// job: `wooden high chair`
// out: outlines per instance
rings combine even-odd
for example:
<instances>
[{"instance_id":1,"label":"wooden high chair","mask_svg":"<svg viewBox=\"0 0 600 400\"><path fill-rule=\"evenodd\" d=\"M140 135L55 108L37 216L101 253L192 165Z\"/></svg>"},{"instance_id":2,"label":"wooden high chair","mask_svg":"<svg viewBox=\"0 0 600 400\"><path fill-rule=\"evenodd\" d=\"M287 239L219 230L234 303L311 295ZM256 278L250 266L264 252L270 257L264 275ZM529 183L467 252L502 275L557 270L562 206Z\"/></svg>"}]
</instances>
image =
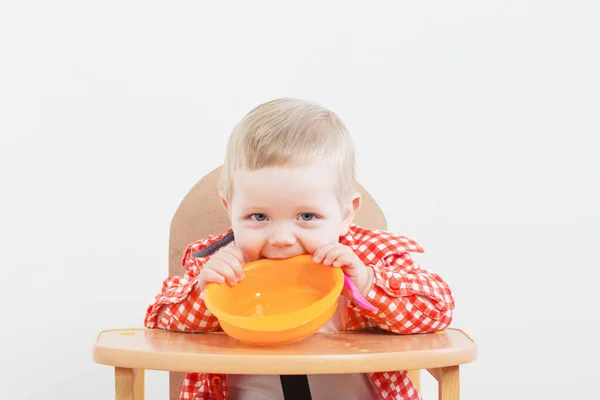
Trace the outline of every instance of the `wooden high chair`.
<instances>
[{"instance_id":1,"label":"wooden high chair","mask_svg":"<svg viewBox=\"0 0 600 400\"><path fill-rule=\"evenodd\" d=\"M94 362L115 367L116 400L144 400L144 369L170 371L170 400L178 400L184 373L198 371L209 373L252 374L305 374L360 373L382 371L407 370L416 387L420 388L420 369L427 369L438 382L440 400L459 400L459 365L473 361L476 357L477 349L475 342L461 330L449 328L444 331L430 334L409 335L357 332L317 333L303 341L280 348L261 349L242 345L222 332L200 333L182 333L150 329L113 329L100 332L94 347ZM220 234L229 227L228 217L217 196L217 188L221 166L208 174L193 187L182 201L172 220L170 231L169 256L169 275L184 275L181 260L187 244L211 234ZM373 229L387 229L386 220L380 208L360 184L358 188L362 196L362 205L354 220L358 225Z\"/></svg>"}]
</instances>

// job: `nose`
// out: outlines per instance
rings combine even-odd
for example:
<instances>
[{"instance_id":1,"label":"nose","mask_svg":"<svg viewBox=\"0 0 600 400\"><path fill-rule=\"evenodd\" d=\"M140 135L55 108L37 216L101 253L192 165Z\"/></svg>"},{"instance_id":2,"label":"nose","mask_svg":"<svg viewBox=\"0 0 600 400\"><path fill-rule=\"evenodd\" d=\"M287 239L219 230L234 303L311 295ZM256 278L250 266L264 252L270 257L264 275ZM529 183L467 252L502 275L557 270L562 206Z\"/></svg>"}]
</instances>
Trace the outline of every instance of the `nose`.
<instances>
[{"instance_id":1,"label":"nose","mask_svg":"<svg viewBox=\"0 0 600 400\"><path fill-rule=\"evenodd\" d=\"M269 244L276 247L285 247L294 245L296 242L296 238L291 229L283 224L278 224L273 230L269 238Z\"/></svg>"}]
</instances>

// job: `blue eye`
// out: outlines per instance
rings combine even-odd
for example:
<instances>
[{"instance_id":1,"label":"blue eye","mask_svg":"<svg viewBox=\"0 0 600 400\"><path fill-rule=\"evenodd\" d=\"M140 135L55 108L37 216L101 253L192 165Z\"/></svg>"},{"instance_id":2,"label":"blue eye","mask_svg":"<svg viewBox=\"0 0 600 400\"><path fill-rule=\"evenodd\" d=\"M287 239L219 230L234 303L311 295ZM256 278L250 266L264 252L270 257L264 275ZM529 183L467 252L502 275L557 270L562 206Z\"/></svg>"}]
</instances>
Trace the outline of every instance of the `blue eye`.
<instances>
[{"instance_id":1,"label":"blue eye","mask_svg":"<svg viewBox=\"0 0 600 400\"><path fill-rule=\"evenodd\" d=\"M265 214L253 214L249 217L255 219L257 221L261 222L266 220L267 218Z\"/></svg>"},{"instance_id":2,"label":"blue eye","mask_svg":"<svg viewBox=\"0 0 600 400\"><path fill-rule=\"evenodd\" d=\"M314 219L315 215L311 213L305 213L301 214L301 219L304 221L310 221Z\"/></svg>"}]
</instances>

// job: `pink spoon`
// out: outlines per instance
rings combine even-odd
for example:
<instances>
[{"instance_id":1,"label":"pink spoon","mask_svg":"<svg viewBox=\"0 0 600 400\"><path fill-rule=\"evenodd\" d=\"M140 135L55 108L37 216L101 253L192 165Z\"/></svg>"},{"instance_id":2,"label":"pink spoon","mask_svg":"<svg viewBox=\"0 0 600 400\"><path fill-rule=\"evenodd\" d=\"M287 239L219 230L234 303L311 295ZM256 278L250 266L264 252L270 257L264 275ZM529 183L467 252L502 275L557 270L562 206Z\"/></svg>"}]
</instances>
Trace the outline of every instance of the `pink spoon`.
<instances>
[{"instance_id":1,"label":"pink spoon","mask_svg":"<svg viewBox=\"0 0 600 400\"><path fill-rule=\"evenodd\" d=\"M352 293L354 301L356 302L358 306L364 309L371 311L377 311L377 309L363 297L360 293L358 289L349 277L344 273L344 288Z\"/></svg>"}]
</instances>

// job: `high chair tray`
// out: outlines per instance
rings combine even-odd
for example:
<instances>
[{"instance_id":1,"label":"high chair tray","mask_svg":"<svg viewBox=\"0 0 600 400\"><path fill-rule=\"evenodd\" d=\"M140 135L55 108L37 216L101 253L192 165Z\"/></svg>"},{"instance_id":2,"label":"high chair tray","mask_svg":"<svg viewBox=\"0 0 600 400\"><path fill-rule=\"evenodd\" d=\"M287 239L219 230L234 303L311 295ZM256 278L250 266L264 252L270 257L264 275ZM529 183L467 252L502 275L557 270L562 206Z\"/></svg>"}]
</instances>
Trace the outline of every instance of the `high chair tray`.
<instances>
[{"instance_id":1,"label":"high chair tray","mask_svg":"<svg viewBox=\"0 0 600 400\"><path fill-rule=\"evenodd\" d=\"M275 374L279 375L296 374L355 373L433 368L463 364L476 360L477 344L461 330L452 328L431 334L401 335L383 332L344 332L318 333L299 342L279 347L256 347L245 345L221 332L197 333L184 333L142 328L138 329L116 329L101 331L93 349L94 362L101 364L125 368L182 372L198 372L232 374Z\"/></svg>"}]
</instances>

